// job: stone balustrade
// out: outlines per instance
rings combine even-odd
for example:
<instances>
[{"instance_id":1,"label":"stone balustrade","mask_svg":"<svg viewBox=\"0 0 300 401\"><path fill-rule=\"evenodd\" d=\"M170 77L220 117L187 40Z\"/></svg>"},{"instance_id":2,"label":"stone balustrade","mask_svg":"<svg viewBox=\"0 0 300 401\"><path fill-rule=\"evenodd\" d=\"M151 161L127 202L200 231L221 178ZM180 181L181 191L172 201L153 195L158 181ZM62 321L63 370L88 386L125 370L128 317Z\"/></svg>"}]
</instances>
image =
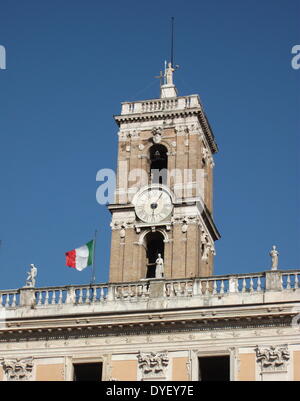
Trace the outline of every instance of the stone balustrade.
<instances>
[{"instance_id":1,"label":"stone balustrade","mask_svg":"<svg viewBox=\"0 0 300 401\"><path fill-rule=\"evenodd\" d=\"M122 102L122 108L121 115L142 113L155 112L175 110L183 110L197 107L201 107L200 101L198 95L193 95L189 96L179 97L174 98L158 99L154 99L146 101L130 102Z\"/></svg>"},{"instance_id":2,"label":"stone balustrade","mask_svg":"<svg viewBox=\"0 0 300 401\"><path fill-rule=\"evenodd\" d=\"M147 279L129 283L113 283L57 287L33 288L27 287L11 290L0 290L0 308L10 310L25 307L30 307L36 310L46 308L75 305L81 306L90 305L110 305L114 309L113 303L123 305L128 302L137 304L157 299L170 300L186 298L194 299L193 306L202 305L203 300L226 297L230 295L235 296L234 302L245 303L243 296L265 294L276 291L282 295L282 299L289 293L300 292L300 270L289 270L287 271L268 271L260 273L219 276L185 279Z\"/></svg>"}]
</instances>

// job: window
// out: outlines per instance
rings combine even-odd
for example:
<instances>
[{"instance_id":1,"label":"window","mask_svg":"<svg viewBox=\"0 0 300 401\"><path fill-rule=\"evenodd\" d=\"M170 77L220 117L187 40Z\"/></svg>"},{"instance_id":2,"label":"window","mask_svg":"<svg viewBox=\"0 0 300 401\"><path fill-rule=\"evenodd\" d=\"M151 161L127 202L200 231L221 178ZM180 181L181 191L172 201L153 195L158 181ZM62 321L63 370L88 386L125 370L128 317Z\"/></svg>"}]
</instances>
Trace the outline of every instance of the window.
<instances>
[{"instance_id":1,"label":"window","mask_svg":"<svg viewBox=\"0 0 300 401\"><path fill-rule=\"evenodd\" d=\"M153 145L150 149L150 167L151 183L156 184L167 184L167 174L168 162L167 149L165 146L161 145Z\"/></svg>"},{"instance_id":2,"label":"window","mask_svg":"<svg viewBox=\"0 0 300 401\"><path fill-rule=\"evenodd\" d=\"M156 263L155 263L158 257L158 254L161 254L161 257L164 258L164 239L163 235L159 232L151 232L146 235L146 244L147 266L147 274L146 278L155 278Z\"/></svg>"},{"instance_id":3,"label":"window","mask_svg":"<svg viewBox=\"0 0 300 401\"><path fill-rule=\"evenodd\" d=\"M81 363L77 364L73 364L74 371L73 381L101 381L102 377L102 363Z\"/></svg>"},{"instance_id":4,"label":"window","mask_svg":"<svg viewBox=\"0 0 300 401\"><path fill-rule=\"evenodd\" d=\"M202 357L198 358L199 364L199 381L230 381L230 356L214 356L212 357Z\"/></svg>"}]
</instances>

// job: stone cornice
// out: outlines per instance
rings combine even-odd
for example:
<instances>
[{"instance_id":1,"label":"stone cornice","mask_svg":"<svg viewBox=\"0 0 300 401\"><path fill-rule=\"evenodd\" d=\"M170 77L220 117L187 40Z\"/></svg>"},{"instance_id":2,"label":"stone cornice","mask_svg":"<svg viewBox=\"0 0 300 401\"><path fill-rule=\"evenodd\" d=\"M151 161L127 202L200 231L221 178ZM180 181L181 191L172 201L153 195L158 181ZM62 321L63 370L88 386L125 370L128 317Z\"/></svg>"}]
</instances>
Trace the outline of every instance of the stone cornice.
<instances>
[{"instance_id":1,"label":"stone cornice","mask_svg":"<svg viewBox=\"0 0 300 401\"><path fill-rule=\"evenodd\" d=\"M147 334L154 333L192 331L223 330L270 327L278 326L282 327L291 326L291 320L295 315L290 304L275 304L255 306L247 305L233 307L182 309L172 311L156 310L144 312L105 314L90 314L75 316L56 317L43 319L29 318L25 319L9 320L6 328L0 329L0 342L12 341L39 340L62 338L93 337L126 335Z\"/></svg>"},{"instance_id":2,"label":"stone cornice","mask_svg":"<svg viewBox=\"0 0 300 401\"><path fill-rule=\"evenodd\" d=\"M169 118L173 119L177 117L185 117L195 115L197 116L207 140L211 150L213 154L218 152L218 147L215 141L214 135L204 112L199 107L195 107L195 108L171 110L157 111L146 112L138 113L133 113L121 115L114 115L114 118L119 127L122 123L131 122L137 122L161 120Z\"/></svg>"}]
</instances>

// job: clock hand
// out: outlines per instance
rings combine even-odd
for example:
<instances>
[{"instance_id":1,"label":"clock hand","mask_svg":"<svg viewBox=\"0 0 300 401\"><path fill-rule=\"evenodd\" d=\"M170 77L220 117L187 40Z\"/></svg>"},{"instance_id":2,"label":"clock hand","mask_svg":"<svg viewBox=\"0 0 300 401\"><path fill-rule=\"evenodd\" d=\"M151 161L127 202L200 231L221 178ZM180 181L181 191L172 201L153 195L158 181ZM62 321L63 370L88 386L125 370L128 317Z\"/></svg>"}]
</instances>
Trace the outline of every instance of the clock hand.
<instances>
[{"instance_id":1,"label":"clock hand","mask_svg":"<svg viewBox=\"0 0 300 401\"><path fill-rule=\"evenodd\" d=\"M159 197L156 202L157 203L161 197L163 193L162 191Z\"/></svg>"}]
</instances>

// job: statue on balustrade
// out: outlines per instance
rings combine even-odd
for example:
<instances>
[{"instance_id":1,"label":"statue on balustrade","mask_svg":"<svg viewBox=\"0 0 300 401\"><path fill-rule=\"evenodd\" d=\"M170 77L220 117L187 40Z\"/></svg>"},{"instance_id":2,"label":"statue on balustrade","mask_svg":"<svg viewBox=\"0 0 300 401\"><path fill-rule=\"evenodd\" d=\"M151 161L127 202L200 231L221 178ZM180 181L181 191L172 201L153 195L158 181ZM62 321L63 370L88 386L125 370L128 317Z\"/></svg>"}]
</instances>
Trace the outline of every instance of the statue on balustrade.
<instances>
[{"instance_id":1,"label":"statue on balustrade","mask_svg":"<svg viewBox=\"0 0 300 401\"><path fill-rule=\"evenodd\" d=\"M270 252L271 259L272 261L272 265L271 270L277 270L278 266L278 257L279 253L276 249L276 247L277 246L273 245L273 249Z\"/></svg>"},{"instance_id":2,"label":"statue on balustrade","mask_svg":"<svg viewBox=\"0 0 300 401\"><path fill-rule=\"evenodd\" d=\"M36 282L37 270L36 266L33 264L30 265L30 271L26 274L28 274L26 282L26 286L24 287L35 287Z\"/></svg>"}]
</instances>

